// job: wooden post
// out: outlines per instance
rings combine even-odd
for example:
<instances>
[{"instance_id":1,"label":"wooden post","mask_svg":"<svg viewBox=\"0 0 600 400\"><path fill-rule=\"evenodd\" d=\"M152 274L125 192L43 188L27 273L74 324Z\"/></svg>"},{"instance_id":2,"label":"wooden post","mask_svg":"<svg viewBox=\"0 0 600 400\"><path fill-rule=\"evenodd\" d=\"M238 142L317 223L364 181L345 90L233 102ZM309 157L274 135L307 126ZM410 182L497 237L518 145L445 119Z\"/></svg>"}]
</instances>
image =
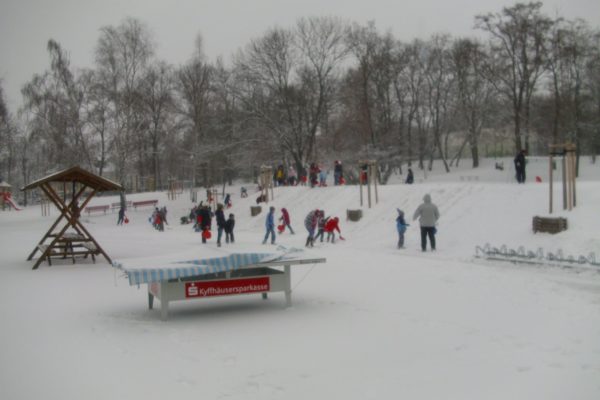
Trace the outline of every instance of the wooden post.
<instances>
[{"instance_id":1,"label":"wooden post","mask_svg":"<svg viewBox=\"0 0 600 400\"><path fill-rule=\"evenodd\" d=\"M553 161L552 148L550 153L549 160L549 214L552 214L553 210Z\"/></svg>"},{"instance_id":2,"label":"wooden post","mask_svg":"<svg viewBox=\"0 0 600 400\"><path fill-rule=\"evenodd\" d=\"M370 164L367 168L367 184L368 202L368 207L371 208L371 179L372 181L371 172L371 168Z\"/></svg>"},{"instance_id":3,"label":"wooden post","mask_svg":"<svg viewBox=\"0 0 600 400\"><path fill-rule=\"evenodd\" d=\"M375 195L375 204L378 204L378 168L376 163L374 163L373 167L374 171L374 175L373 179Z\"/></svg>"},{"instance_id":4,"label":"wooden post","mask_svg":"<svg viewBox=\"0 0 600 400\"><path fill-rule=\"evenodd\" d=\"M576 207L577 203L576 189L577 169L576 163L577 163L576 157L576 153L577 152L573 151L573 206Z\"/></svg>"},{"instance_id":5,"label":"wooden post","mask_svg":"<svg viewBox=\"0 0 600 400\"><path fill-rule=\"evenodd\" d=\"M363 205L363 190L362 186L363 182L362 171L362 167L359 161L358 172L359 181L360 195L360 202L361 208Z\"/></svg>"},{"instance_id":6,"label":"wooden post","mask_svg":"<svg viewBox=\"0 0 600 400\"><path fill-rule=\"evenodd\" d=\"M566 171L567 165L564 154L561 161L562 163L562 178L563 198L563 210L567 210L567 190L566 188L567 184Z\"/></svg>"}]
</instances>

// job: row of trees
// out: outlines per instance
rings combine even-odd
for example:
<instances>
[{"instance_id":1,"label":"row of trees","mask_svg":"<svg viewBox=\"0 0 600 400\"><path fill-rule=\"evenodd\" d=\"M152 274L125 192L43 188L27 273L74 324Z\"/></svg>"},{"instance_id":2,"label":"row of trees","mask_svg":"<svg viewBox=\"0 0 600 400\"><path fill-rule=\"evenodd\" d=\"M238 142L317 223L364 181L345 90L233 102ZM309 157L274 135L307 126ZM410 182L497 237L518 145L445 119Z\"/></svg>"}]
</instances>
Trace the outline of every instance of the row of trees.
<instances>
[{"instance_id":1,"label":"row of trees","mask_svg":"<svg viewBox=\"0 0 600 400\"><path fill-rule=\"evenodd\" d=\"M95 51L95 67L77 70L70 65L68 54L55 40L48 41L49 69L33 77L23 88L23 109L13 115L0 100L1 174L14 182L25 182L50 170L77 164L128 185L130 175L151 176L162 187L168 178L190 179L208 185L263 163L285 163L301 169L309 162L336 158L352 162L364 157L379 158L384 178L402 163L417 163L420 168L431 168L435 158L448 170L468 151L474 168L479 165L481 142L510 131L515 151L568 140L576 143L579 151L595 152L600 149L600 34L582 21L553 20L541 12L541 2L510 6L497 13L475 16L476 29L485 34L486 41L437 34L428 40L399 41L389 33L380 33L374 24L348 24L335 17L301 18L293 28L272 28L237 53L228 67L220 59L211 62L203 55L201 39L197 39L196 51L185 64L177 67L157 58L149 29L137 19L127 19L118 26L102 27Z\"/></svg>"}]
</instances>

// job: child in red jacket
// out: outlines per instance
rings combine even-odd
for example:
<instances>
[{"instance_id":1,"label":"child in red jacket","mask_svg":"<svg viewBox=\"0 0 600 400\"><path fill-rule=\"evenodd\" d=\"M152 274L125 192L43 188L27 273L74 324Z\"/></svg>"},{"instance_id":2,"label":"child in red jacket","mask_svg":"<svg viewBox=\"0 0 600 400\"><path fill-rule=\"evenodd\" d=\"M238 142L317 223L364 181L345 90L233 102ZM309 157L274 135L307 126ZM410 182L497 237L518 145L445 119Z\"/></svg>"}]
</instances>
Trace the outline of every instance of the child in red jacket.
<instances>
[{"instance_id":1,"label":"child in red jacket","mask_svg":"<svg viewBox=\"0 0 600 400\"><path fill-rule=\"evenodd\" d=\"M341 232L339 226L339 220L338 216L328 220L325 225L324 231L327 232L327 242L331 241L333 244L335 241L335 232L334 232L336 229L339 234L340 239L344 240L345 239L341 236Z\"/></svg>"},{"instance_id":2,"label":"child in red jacket","mask_svg":"<svg viewBox=\"0 0 600 400\"><path fill-rule=\"evenodd\" d=\"M291 234L294 234L294 231L291 226L290 221L290 217L288 212L286 208L281 208L282 215L280 219L282 223L279 227L280 234L281 232L282 234L286 227L289 229Z\"/></svg>"}]
</instances>

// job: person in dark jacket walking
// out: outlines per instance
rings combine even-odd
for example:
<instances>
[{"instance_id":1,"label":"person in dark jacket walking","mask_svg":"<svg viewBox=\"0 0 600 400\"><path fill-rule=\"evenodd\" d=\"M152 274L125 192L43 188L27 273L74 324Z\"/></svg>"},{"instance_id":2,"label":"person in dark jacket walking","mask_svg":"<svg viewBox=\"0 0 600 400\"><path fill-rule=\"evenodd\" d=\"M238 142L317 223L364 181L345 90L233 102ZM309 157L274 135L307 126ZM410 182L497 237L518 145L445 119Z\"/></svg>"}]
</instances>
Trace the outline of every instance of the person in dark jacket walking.
<instances>
[{"instance_id":1,"label":"person in dark jacket walking","mask_svg":"<svg viewBox=\"0 0 600 400\"><path fill-rule=\"evenodd\" d=\"M229 217L225 224L225 233L226 243L234 243L234 229L235 223L234 214L229 214Z\"/></svg>"},{"instance_id":2,"label":"person in dark jacket walking","mask_svg":"<svg viewBox=\"0 0 600 400\"><path fill-rule=\"evenodd\" d=\"M221 248L221 239L223 232L224 231L226 222L223 209L223 204L218 204L217 206L217 210L215 213L216 220L218 232L217 239L217 246Z\"/></svg>"},{"instance_id":3,"label":"person in dark jacket walking","mask_svg":"<svg viewBox=\"0 0 600 400\"><path fill-rule=\"evenodd\" d=\"M426 194L423 199L424 202L418 207L413 216L413 220L419 219L421 234L421 245L422 251L426 251L427 236L429 238L431 250L436 250L436 243L435 236L436 230L435 226L440 216L437 206L432 203L430 194Z\"/></svg>"},{"instance_id":4,"label":"person in dark jacket walking","mask_svg":"<svg viewBox=\"0 0 600 400\"><path fill-rule=\"evenodd\" d=\"M270 207L269 212L267 215L265 222L266 232L264 239L262 243L266 245L266 243L270 234L271 236L271 244L275 244L275 240L276 236L275 231L275 224L274 219L275 207Z\"/></svg>"},{"instance_id":5,"label":"person in dark jacket walking","mask_svg":"<svg viewBox=\"0 0 600 400\"><path fill-rule=\"evenodd\" d=\"M525 183L526 176L525 169L526 167L525 150L521 150L516 156L514 160L515 169L516 173L516 179L518 183Z\"/></svg>"}]
</instances>

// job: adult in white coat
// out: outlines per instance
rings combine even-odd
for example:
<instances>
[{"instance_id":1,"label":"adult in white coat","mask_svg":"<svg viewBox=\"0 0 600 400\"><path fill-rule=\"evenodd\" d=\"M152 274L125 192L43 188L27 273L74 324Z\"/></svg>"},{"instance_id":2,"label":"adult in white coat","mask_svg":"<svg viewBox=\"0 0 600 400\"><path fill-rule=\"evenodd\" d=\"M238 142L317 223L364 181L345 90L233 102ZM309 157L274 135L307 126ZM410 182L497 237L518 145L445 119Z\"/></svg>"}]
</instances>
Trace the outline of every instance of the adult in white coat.
<instances>
[{"instance_id":1,"label":"adult in white coat","mask_svg":"<svg viewBox=\"0 0 600 400\"><path fill-rule=\"evenodd\" d=\"M423 199L423 203L418 207L413 216L413 220L419 219L421 234L421 245L422 251L426 251L427 237L429 237L430 246L432 251L436 249L436 243L435 236L436 230L435 226L440 216L437 206L432 203L430 194L426 194Z\"/></svg>"}]
</instances>

